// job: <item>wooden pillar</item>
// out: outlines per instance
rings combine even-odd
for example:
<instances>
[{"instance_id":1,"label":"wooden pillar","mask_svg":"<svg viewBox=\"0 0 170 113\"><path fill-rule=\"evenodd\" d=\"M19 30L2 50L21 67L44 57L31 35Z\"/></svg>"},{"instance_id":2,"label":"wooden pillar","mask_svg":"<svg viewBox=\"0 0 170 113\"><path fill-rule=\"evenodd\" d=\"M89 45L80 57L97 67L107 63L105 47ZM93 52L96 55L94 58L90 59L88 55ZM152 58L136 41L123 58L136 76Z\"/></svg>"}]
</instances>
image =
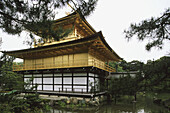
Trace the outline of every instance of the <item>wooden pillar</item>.
<instances>
[{"instance_id":1,"label":"wooden pillar","mask_svg":"<svg viewBox=\"0 0 170 113\"><path fill-rule=\"evenodd\" d=\"M87 72L87 84L86 82L87 86L86 87L87 89L86 90L88 94L89 86L89 72Z\"/></svg>"},{"instance_id":2,"label":"wooden pillar","mask_svg":"<svg viewBox=\"0 0 170 113\"><path fill-rule=\"evenodd\" d=\"M33 82L34 80L33 78L32 85L33 87ZM33 77L33 71L32 73L32 79Z\"/></svg>"},{"instance_id":3,"label":"wooden pillar","mask_svg":"<svg viewBox=\"0 0 170 113\"><path fill-rule=\"evenodd\" d=\"M55 83L54 78L54 71L52 71L53 73L53 92L54 90L54 81Z\"/></svg>"},{"instance_id":4,"label":"wooden pillar","mask_svg":"<svg viewBox=\"0 0 170 113\"><path fill-rule=\"evenodd\" d=\"M95 86L95 81L96 83L95 78L95 73L94 75L94 95L96 93Z\"/></svg>"},{"instance_id":5,"label":"wooden pillar","mask_svg":"<svg viewBox=\"0 0 170 113\"><path fill-rule=\"evenodd\" d=\"M99 75L99 83L100 87L99 85L100 91L101 93L102 89L102 75Z\"/></svg>"},{"instance_id":6,"label":"wooden pillar","mask_svg":"<svg viewBox=\"0 0 170 113\"><path fill-rule=\"evenodd\" d=\"M43 86L44 82L43 77L43 70L42 73L42 89L43 91Z\"/></svg>"},{"instance_id":7,"label":"wooden pillar","mask_svg":"<svg viewBox=\"0 0 170 113\"><path fill-rule=\"evenodd\" d=\"M63 74L63 70L61 71L62 73L62 92L63 90L63 85L64 80L63 76L64 78Z\"/></svg>"},{"instance_id":8,"label":"wooden pillar","mask_svg":"<svg viewBox=\"0 0 170 113\"><path fill-rule=\"evenodd\" d=\"M73 89L74 81L74 76L73 78L74 72L72 72L72 92L74 92L74 87Z\"/></svg>"}]
</instances>

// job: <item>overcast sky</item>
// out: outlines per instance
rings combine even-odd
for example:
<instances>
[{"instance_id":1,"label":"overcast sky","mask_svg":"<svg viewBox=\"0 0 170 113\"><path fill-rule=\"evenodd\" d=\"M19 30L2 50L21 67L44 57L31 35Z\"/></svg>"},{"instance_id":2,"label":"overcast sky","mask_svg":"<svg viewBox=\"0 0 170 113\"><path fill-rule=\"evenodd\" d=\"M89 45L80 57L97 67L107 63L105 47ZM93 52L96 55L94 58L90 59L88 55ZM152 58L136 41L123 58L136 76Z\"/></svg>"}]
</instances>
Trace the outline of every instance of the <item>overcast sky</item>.
<instances>
[{"instance_id":1,"label":"overcast sky","mask_svg":"<svg viewBox=\"0 0 170 113\"><path fill-rule=\"evenodd\" d=\"M145 46L148 40L142 42L137 40L136 39L135 37L131 40L128 42L124 37L123 31L129 27L131 22L132 23L137 23L145 19L148 19L153 16L155 17L160 16L169 6L170 8L170 0L99 0L95 11L88 17L87 16L87 20L94 29L98 32L98 31L102 31L103 34L107 42L118 55L127 61L137 60L145 62L150 59L151 60L155 59L155 60L170 53L170 42L167 41L164 45L162 50L159 50L154 48L149 52L145 50ZM23 44L23 43L28 35L26 32L22 33L20 37L16 35L16 36L9 35L5 33L3 33L0 29L0 38L1 36L3 42L1 46L1 50L15 50L27 48L29 47ZM63 12L61 15L64 16Z\"/></svg>"}]
</instances>

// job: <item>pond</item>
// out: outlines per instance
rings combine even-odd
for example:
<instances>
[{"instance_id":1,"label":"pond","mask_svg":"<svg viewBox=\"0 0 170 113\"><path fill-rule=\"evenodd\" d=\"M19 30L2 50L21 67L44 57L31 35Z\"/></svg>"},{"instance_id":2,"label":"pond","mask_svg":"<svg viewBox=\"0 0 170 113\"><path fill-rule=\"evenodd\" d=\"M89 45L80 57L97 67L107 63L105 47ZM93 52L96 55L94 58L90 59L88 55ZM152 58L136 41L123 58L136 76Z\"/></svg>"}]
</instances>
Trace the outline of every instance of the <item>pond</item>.
<instances>
[{"instance_id":1,"label":"pond","mask_svg":"<svg viewBox=\"0 0 170 113\"><path fill-rule=\"evenodd\" d=\"M119 100L122 102L117 102L116 104L112 103L107 103L99 107L97 107L94 109L88 108L90 109L86 108L81 108L81 110L69 109L53 108L51 111L51 113L170 113L170 111L166 108L165 108L162 106L157 105L153 103L153 99L149 97L142 97L138 98L138 101L134 103L135 102L130 102L127 100Z\"/></svg>"}]
</instances>

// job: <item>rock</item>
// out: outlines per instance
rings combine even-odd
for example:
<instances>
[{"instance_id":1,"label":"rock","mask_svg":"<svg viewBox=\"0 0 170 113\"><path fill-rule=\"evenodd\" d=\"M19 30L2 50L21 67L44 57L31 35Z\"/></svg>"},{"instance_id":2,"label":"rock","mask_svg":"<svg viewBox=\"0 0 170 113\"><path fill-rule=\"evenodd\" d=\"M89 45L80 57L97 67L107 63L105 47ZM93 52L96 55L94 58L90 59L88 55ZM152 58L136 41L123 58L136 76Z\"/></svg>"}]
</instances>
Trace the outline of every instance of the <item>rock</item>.
<instances>
[{"instance_id":1,"label":"rock","mask_svg":"<svg viewBox=\"0 0 170 113\"><path fill-rule=\"evenodd\" d=\"M74 104L78 104L78 102L77 98L72 98L72 103Z\"/></svg>"},{"instance_id":2,"label":"rock","mask_svg":"<svg viewBox=\"0 0 170 113\"><path fill-rule=\"evenodd\" d=\"M90 101L90 99L86 98L85 101L87 103L91 102Z\"/></svg>"}]
</instances>

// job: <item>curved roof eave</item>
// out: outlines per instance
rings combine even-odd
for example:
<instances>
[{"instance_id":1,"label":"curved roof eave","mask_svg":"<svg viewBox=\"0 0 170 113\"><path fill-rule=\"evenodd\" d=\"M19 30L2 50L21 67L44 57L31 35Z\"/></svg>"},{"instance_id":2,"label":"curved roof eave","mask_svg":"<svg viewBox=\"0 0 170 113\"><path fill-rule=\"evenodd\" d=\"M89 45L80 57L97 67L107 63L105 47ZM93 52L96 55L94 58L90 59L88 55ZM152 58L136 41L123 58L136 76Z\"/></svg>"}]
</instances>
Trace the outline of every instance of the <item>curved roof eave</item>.
<instances>
[{"instance_id":1,"label":"curved roof eave","mask_svg":"<svg viewBox=\"0 0 170 113\"><path fill-rule=\"evenodd\" d=\"M122 58L110 47L104 38L104 37L101 31L97 33L99 33L99 36L102 41L107 48L119 59L122 60Z\"/></svg>"},{"instance_id":2,"label":"curved roof eave","mask_svg":"<svg viewBox=\"0 0 170 113\"><path fill-rule=\"evenodd\" d=\"M12 56L13 55L20 54L24 52L30 52L39 51L43 51L44 49L47 50L58 47L61 47L67 45L76 44L92 40L97 39L99 37L102 42L113 55L117 57L118 60L119 58L119 61L123 59L114 51L112 49L107 43L104 38L102 32L100 32L102 31L98 32L94 34L81 39L71 41L67 42L60 43L51 45L44 46L33 48L19 50L11 51L2 51L2 52Z\"/></svg>"}]
</instances>

